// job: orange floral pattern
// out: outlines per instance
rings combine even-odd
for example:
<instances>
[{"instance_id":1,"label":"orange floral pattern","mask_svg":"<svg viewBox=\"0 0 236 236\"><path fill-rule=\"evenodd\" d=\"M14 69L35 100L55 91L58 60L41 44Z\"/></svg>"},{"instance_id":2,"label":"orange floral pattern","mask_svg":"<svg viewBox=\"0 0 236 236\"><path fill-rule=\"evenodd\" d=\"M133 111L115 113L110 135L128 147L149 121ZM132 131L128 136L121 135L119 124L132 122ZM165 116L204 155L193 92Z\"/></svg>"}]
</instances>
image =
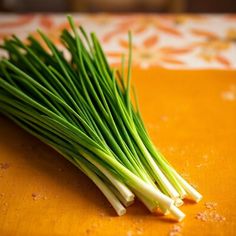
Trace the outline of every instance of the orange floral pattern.
<instances>
[{"instance_id":1,"label":"orange floral pattern","mask_svg":"<svg viewBox=\"0 0 236 236\"><path fill-rule=\"evenodd\" d=\"M95 31L102 43L111 63L117 66L120 62L122 54L127 54L128 49L127 32L131 31L133 35L133 63L145 69L151 66L155 66L172 69L236 69L236 16L227 14L223 15L200 15L148 14L150 15L138 14L117 15L111 14L75 14L74 17L77 25L83 25L88 32ZM64 15L49 14L45 15L40 14L16 15L2 14L0 17L0 41L13 33L24 40L29 33L40 39L36 31L37 28L41 28L56 44L60 45L58 37L62 29L69 27Z\"/></svg>"}]
</instances>

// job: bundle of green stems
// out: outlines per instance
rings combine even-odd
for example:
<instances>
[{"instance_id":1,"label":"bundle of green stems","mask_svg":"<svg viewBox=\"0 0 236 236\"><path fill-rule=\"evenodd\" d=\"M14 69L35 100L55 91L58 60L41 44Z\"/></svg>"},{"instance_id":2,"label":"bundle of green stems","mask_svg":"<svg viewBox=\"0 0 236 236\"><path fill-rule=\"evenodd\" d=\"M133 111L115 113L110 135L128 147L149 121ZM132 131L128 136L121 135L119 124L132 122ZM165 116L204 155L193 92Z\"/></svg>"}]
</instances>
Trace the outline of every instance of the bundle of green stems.
<instances>
[{"instance_id":1,"label":"bundle of green stems","mask_svg":"<svg viewBox=\"0 0 236 236\"><path fill-rule=\"evenodd\" d=\"M110 67L100 43L94 33L88 35L82 27L77 28L71 16L67 16L72 30L62 30L60 39L70 57L69 60L44 33L38 31L46 47L32 36L28 36L27 43L14 36L5 40L1 47L7 52L8 56L0 59L0 111L24 129L53 148L90 178L102 192L119 215L125 214L127 207L133 203L136 196L152 212L159 210L165 214L171 213L179 222L186 216L179 208L183 203L184 198L189 197L198 202L202 197L168 162L156 148L150 138L141 116L135 91L133 89L134 106L130 99L131 84L132 37L129 32L129 50L128 65L125 69L125 59L122 55L122 67L120 71Z\"/></svg>"}]
</instances>

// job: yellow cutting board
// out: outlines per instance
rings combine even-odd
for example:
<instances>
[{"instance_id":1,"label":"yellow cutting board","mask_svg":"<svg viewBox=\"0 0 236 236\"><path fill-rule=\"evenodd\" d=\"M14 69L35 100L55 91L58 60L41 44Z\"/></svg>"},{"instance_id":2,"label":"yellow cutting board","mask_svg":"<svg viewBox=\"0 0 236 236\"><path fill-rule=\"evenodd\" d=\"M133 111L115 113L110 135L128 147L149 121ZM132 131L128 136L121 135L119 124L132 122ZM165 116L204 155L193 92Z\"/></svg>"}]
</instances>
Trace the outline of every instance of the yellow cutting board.
<instances>
[{"instance_id":1,"label":"yellow cutting board","mask_svg":"<svg viewBox=\"0 0 236 236\"><path fill-rule=\"evenodd\" d=\"M140 235L172 235L235 235L236 206L235 202L236 198L236 100L236 71L176 71L153 68L146 70L135 68L133 72L133 83L137 89L142 113L151 136L156 144L175 168L189 180L204 196L203 200L197 205L188 200L181 209L187 214L186 219L181 223L177 224L168 216L161 216L151 215L140 202L136 201L134 205L130 206L125 216L117 217L105 198L90 180L53 150L36 139L18 127L5 117L0 115L0 235L28 236L67 235L98 235L102 236L111 235L127 236ZM216 209L206 209L212 206Z\"/></svg>"}]
</instances>

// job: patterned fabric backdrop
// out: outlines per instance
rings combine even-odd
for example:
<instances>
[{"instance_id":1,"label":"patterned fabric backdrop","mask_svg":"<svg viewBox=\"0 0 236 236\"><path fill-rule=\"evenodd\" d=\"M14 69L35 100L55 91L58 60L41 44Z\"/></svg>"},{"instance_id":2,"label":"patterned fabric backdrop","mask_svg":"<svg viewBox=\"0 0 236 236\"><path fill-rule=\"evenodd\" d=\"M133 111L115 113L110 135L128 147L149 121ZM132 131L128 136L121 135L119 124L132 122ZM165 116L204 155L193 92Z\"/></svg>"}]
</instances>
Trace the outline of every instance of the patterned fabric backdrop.
<instances>
[{"instance_id":1,"label":"patterned fabric backdrop","mask_svg":"<svg viewBox=\"0 0 236 236\"><path fill-rule=\"evenodd\" d=\"M75 14L76 25L82 25L89 32L94 31L101 41L110 61L114 65L119 64L122 53L127 54L128 40L127 32L131 30L133 34L133 63L145 69L151 66L162 67L172 69L236 69L236 15L149 15L136 14L122 15L98 14ZM39 38L36 29L41 28L57 44L61 47L58 37L62 29L69 28L65 15L57 15L53 14L45 15L5 15L3 13L0 17L0 41L11 34L15 34L21 38L25 38L30 33Z\"/></svg>"}]
</instances>

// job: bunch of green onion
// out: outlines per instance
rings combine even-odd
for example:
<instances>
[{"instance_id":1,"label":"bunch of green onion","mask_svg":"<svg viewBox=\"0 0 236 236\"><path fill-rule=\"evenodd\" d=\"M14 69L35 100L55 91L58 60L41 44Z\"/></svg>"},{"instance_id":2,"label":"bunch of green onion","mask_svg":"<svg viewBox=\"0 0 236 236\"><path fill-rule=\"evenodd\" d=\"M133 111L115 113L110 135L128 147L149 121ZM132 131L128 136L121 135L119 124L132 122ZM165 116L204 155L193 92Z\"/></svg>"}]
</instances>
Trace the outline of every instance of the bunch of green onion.
<instances>
[{"instance_id":1,"label":"bunch of green onion","mask_svg":"<svg viewBox=\"0 0 236 236\"><path fill-rule=\"evenodd\" d=\"M5 40L1 47L8 53L8 57L0 59L0 112L11 119L24 129L56 150L88 176L99 188L119 215L125 214L127 207L134 202L135 195L153 213L158 209L165 214L170 213L179 221L183 219L185 215L178 207L183 204L183 199L188 196L198 202L202 197L189 183L180 176L155 147L150 138L144 125L139 109L137 99L134 91L135 106L132 105L130 96L131 60L132 53L131 46L131 36L129 32L129 53L127 74L125 73L124 56L122 58L122 67L121 71L111 68L108 63L98 39L93 32L89 37L82 28L77 29L72 18L67 16L72 30L63 30L60 38L71 59L66 59L64 55L45 34L39 31L39 33L47 47L42 46L33 36L29 36L26 44L15 36Z\"/></svg>"}]
</instances>

